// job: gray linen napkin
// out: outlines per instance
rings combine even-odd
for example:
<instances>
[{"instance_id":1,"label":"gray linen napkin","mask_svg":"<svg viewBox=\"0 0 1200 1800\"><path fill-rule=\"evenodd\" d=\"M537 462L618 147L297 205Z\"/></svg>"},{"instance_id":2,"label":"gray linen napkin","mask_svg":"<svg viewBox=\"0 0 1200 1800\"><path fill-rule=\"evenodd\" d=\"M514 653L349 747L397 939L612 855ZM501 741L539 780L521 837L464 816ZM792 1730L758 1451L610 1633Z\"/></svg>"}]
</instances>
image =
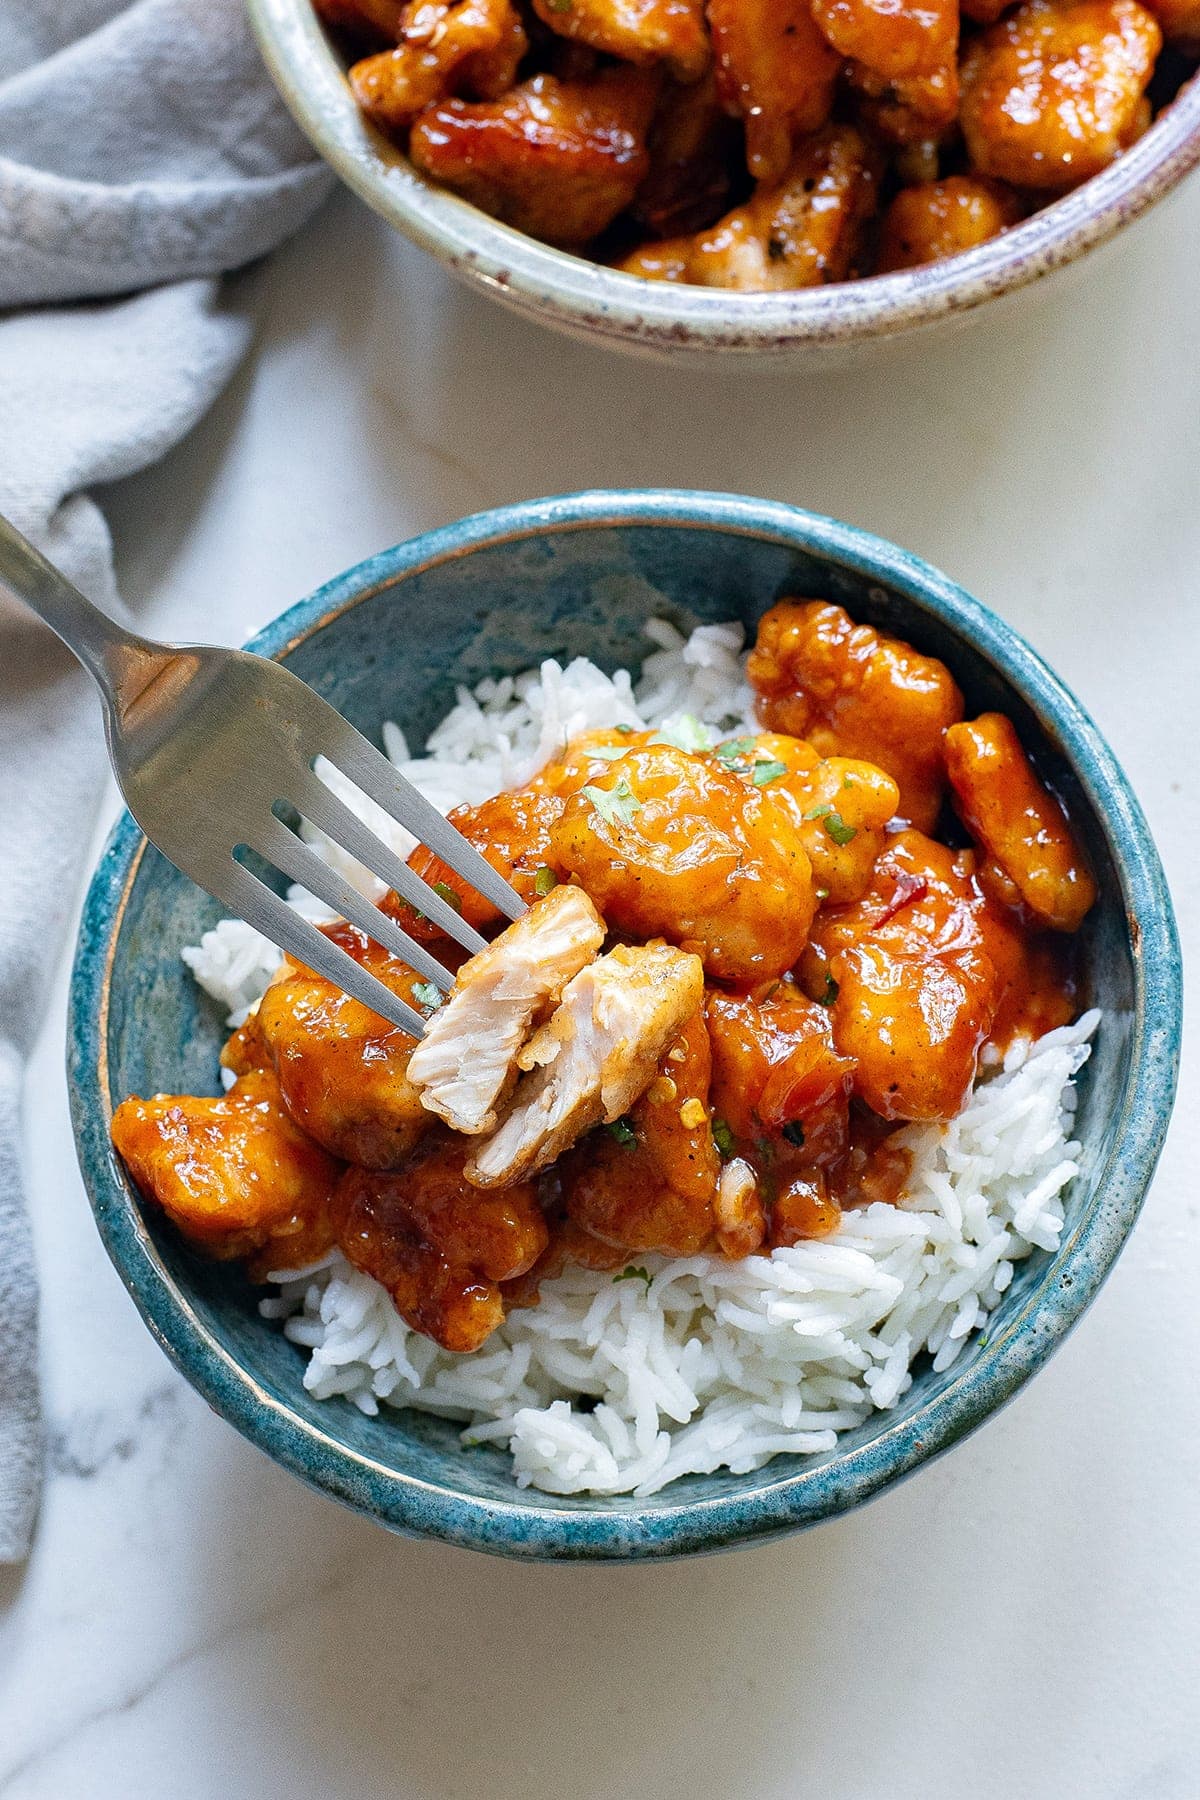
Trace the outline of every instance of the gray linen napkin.
<instances>
[{"instance_id":1,"label":"gray linen napkin","mask_svg":"<svg viewBox=\"0 0 1200 1800\"><path fill-rule=\"evenodd\" d=\"M325 194L330 181L277 102L236 0L58 0L52 6L0 0L0 307L14 309L0 319L0 508L102 606L117 607L107 528L87 489L142 469L182 437L210 405L248 346L252 325L244 300L224 292L215 278L265 253L297 228ZM22 1189L19 1131L21 1066L35 1036L46 982L76 898L106 765L98 711L82 673L40 625L0 602L0 1563L27 1554L40 1488L41 1440L36 1363L36 1287Z\"/></svg>"}]
</instances>

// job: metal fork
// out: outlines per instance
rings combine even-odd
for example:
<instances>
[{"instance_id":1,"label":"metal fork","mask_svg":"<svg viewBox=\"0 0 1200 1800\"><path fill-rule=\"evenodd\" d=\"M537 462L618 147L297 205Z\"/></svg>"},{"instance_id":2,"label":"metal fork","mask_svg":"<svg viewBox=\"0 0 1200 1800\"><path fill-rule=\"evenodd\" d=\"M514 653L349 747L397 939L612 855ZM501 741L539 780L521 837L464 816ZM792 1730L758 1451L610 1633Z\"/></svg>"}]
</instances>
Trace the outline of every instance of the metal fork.
<instances>
[{"instance_id":1,"label":"metal fork","mask_svg":"<svg viewBox=\"0 0 1200 1800\"><path fill-rule=\"evenodd\" d=\"M331 868L278 815L281 810L297 813L351 855L462 947L477 952L486 942L455 910L367 828L313 771L321 755L511 920L527 909L510 885L376 749L318 694L279 664L252 654L203 645L165 646L123 629L87 599L6 520L0 517L0 590L31 608L75 654L100 688L110 759L125 801L147 837L176 867L287 953L413 1036L423 1036L424 1018L284 901L238 858L252 850L444 992L455 979L431 954Z\"/></svg>"}]
</instances>

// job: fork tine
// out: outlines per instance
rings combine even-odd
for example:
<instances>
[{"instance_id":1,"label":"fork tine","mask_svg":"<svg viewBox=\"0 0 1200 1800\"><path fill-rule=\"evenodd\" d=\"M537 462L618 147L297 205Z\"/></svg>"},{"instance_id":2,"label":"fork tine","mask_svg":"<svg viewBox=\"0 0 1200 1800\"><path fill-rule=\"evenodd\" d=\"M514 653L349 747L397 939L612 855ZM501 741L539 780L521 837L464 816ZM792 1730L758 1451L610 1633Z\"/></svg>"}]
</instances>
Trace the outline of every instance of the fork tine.
<instances>
[{"instance_id":1,"label":"fork tine","mask_svg":"<svg viewBox=\"0 0 1200 1800\"><path fill-rule=\"evenodd\" d=\"M209 891L293 958L311 968L386 1020L419 1039L424 1036L426 1020L310 923L242 865L230 858L229 867L213 880Z\"/></svg>"},{"instance_id":2,"label":"fork tine","mask_svg":"<svg viewBox=\"0 0 1200 1800\"><path fill-rule=\"evenodd\" d=\"M303 886L427 980L434 982L442 991L449 991L455 979L427 950L366 899L279 820L268 813L265 827L249 846L272 863L279 871Z\"/></svg>"},{"instance_id":3,"label":"fork tine","mask_svg":"<svg viewBox=\"0 0 1200 1800\"><path fill-rule=\"evenodd\" d=\"M354 783L512 921L522 916L527 908L508 882L368 740L349 727L345 732L332 732L330 745L323 746L324 754Z\"/></svg>"},{"instance_id":4,"label":"fork tine","mask_svg":"<svg viewBox=\"0 0 1200 1800\"><path fill-rule=\"evenodd\" d=\"M307 819L473 955L486 947L486 940L346 807L312 771L303 771L292 783L293 791L281 797L297 808Z\"/></svg>"}]
</instances>

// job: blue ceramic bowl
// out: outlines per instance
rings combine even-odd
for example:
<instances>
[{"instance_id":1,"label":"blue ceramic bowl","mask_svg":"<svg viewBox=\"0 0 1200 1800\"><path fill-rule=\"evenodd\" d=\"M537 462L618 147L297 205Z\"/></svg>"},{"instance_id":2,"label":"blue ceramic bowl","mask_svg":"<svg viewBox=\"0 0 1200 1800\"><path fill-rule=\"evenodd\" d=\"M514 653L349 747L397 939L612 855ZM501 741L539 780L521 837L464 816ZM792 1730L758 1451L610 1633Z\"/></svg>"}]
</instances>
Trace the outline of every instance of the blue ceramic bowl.
<instances>
[{"instance_id":1,"label":"blue ceramic bowl","mask_svg":"<svg viewBox=\"0 0 1200 1800\"><path fill-rule=\"evenodd\" d=\"M87 895L72 985L68 1071L81 1166L106 1248L156 1338L212 1407L297 1476L394 1529L519 1557L617 1559L664 1557L763 1540L851 1509L948 1449L1000 1407L1038 1369L1092 1300L1135 1221L1165 1133L1175 1089L1181 1010L1179 949L1163 874L1139 806L1105 742L1070 693L1007 625L929 566L865 532L781 505L720 495L643 492L587 494L501 508L389 550L333 581L268 627L248 647L284 661L370 734L391 716L418 742L450 705L455 684L583 652L609 668L641 659L645 618L661 613L683 626L740 616L749 627L782 594L825 595L947 661L974 709L1003 708L1069 801L1086 837L1102 897L1083 934L1086 1002L1103 1006L1106 1020L1080 1082L1079 1131L1085 1150L1060 1251L1023 1263L988 1333L940 1376L925 1368L895 1411L875 1417L822 1457L780 1457L757 1473L686 1478L647 1500L559 1498L516 1488L500 1450L460 1448L454 1425L412 1412L370 1420L342 1400L318 1403L303 1391L301 1353L257 1316L255 1294L236 1269L199 1258L134 1191L109 1144L112 1109L129 1092L213 1091L223 1030L218 1008L193 985L177 953L217 919L218 907L149 847L128 815L117 824Z\"/></svg>"}]
</instances>

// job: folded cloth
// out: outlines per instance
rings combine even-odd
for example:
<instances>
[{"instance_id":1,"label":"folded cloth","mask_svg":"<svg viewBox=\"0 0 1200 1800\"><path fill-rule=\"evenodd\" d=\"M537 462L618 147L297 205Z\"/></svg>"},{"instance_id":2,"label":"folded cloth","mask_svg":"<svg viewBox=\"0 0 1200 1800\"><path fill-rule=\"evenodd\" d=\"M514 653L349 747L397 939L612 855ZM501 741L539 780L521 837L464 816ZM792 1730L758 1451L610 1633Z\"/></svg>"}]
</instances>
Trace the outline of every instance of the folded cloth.
<instances>
[{"instance_id":1,"label":"folded cloth","mask_svg":"<svg viewBox=\"0 0 1200 1800\"><path fill-rule=\"evenodd\" d=\"M274 95L236 0L55 0L52 6L0 0L0 308L24 308L0 318L0 509L103 607L117 608L108 530L87 489L144 468L183 436L211 404L249 344L252 327L246 284L222 288L216 278L262 255L297 229L330 184ZM98 711L81 671L37 622L0 601L0 983L0 1562L20 1559L28 1550L40 1487L41 1435L36 1366L36 1287L22 1191L19 1128L21 1067L37 1031L45 984L75 899L106 768Z\"/></svg>"}]
</instances>

